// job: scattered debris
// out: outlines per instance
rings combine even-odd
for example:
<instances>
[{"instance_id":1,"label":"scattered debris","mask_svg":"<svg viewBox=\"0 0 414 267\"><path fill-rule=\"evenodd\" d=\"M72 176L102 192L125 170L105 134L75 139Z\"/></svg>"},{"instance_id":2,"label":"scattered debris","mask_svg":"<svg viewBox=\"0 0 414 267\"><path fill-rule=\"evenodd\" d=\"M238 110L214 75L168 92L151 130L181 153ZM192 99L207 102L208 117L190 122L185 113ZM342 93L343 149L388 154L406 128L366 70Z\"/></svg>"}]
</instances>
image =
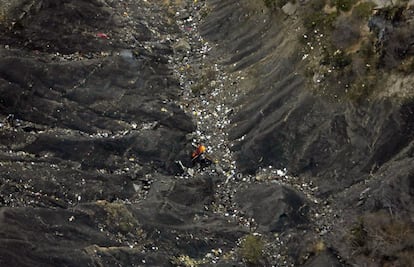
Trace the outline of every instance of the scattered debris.
<instances>
[{"instance_id":1,"label":"scattered debris","mask_svg":"<svg viewBox=\"0 0 414 267\"><path fill-rule=\"evenodd\" d=\"M109 36L107 34L103 33L99 32L101 33L97 33L96 35L98 38L105 39L109 39Z\"/></svg>"}]
</instances>

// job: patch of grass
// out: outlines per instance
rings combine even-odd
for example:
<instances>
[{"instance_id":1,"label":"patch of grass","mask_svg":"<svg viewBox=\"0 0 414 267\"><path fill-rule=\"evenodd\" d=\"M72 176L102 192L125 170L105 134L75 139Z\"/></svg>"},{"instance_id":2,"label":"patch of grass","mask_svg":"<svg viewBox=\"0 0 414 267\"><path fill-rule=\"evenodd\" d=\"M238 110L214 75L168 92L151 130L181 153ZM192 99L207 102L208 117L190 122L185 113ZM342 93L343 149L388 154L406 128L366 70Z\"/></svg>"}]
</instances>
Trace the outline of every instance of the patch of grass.
<instances>
[{"instance_id":1,"label":"patch of grass","mask_svg":"<svg viewBox=\"0 0 414 267\"><path fill-rule=\"evenodd\" d=\"M171 259L171 263L175 266L190 267L196 267L202 264L206 263L206 262L202 260L198 260L194 259L187 255L181 255L174 257Z\"/></svg>"},{"instance_id":2,"label":"patch of grass","mask_svg":"<svg viewBox=\"0 0 414 267\"><path fill-rule=\"evenodd\" d=\"M347 93L347 96L351 101L356 102L360 102L364 100L369 98L373 93L375 89L377 84L376 77L375 75L366 75L362 78L360 78L353 83Z\"/></svg>"},{"instance_id":3,"label":"patch of grass","mask_svg":"<svg viewBox=\"0 0 414 267\"><path fill-rule=\"evenodd\" d=\"M335 21L337 17L337 13L332 13L328 14L323 11L312 11L305 14L304 15L304 20L303 18L304 26L308 31L316 30L316 29L323 32L330 31L333 29L333 24Z\"/></svg>"},{"instance_id":4,"label":"patch of grass","mask_svg":"<svg viewBox=\"0 0 414 267\"><path fill-rule=\"evenodd\" d=\"M204 6L200 11L200 15L202 19L205 19L211 12L211 8L207 6Z\"/></svg>"},{"instance_id":5,"label":"patch of grass","mask_svg":"<svg viewBox=\"0 0 414 267\"><path fill-rule=\"evenodd\" d=\"M312 252L317 255L318 255L326 250L326 246L324 242L321 240L316 241L313 245L313 247Z\"/></svg>"},{"instance_id":6,"label":"patch of grass","mask_svg":"<svg viewBox=\"0 0 414 267\"><path fill-rule=\"evenodd\" d=\"M263 255L264 243L261 237L260 236L252 235L248 235L242 241L240 250L241 256L247 263L252 264L257 264L263 259Z\"/></svg>"},{"instance_id":7,"label":"patch of grass","mask_svg":"<svg viewBox=\"0 0 414 267\"><path fill-rule=\"evenodd\" d=\"M343 51L341 50L337 50L332 54L331 59L331 65L334 67L338 68L342 68L348 66L352 61L351 57Z\"/></svg>"},{"instance_id":8,"label":"patch of grass","mask_svg":"<svg viewBox=\"0 0 414 267\"><path fill-rule=\"evenodd\" d=\"M397 67L397 70L405 74L410 74L414 73L414 56L410 56L400 62L402 63Z\"/></svg>"},{"instance_id":9,"label":"patch of grass","mask_svg":"<svg viewBox=\"0 0 414 267\"><path fill-rule=\"evenodd\" d=\"M351 10L354 5L359 1L357 0L332 0L332 5L336 7L338 10L346 12Z\"/></svg>"},{"instance_id":10,"label":"patch of grass","mask_svg":"<svg viewBox=\"0 0 414 267\"><path fill-rule=\"evenodd\" d=\"M204 83L200 81L201 82L198 82L191 87L191 90L193 94L198 96L202 94L203 90L206 88L207 84Z\"/></svg>"},{"instance_id":11,"label":"patch of grass","mask_svg":"<svg viewBox=\"0 0 414 267\"><path fill-rule=\"evenodd\" d=\"M414 232L413 223L407 218L393 218L390 214L385 211L378 211L380 212L370 213L363 216L354 225L350 230L350 240L353 250L358 254L363 254L373 259L379 259L383 261L384 265L405 266L403 263L411 260L414 256Z\"/></svg>"},{"instance_id":12,"label":"patch of grass","mask_svg":"<svg viewBox=\"0 0 414 267\"><path fill-rule=\"evenodd\" d=\"M6 20L7 20L6 11L4 10L5 9L0 7L0 24L5 24Z\"/></svg>"},{"instance_id":13,"label":"patch of grass","mask_svg":"<svg viewBox=\"0 0 414 267\"><path fill-rule=\"evenodd\" d=\"M362 247L366 245L368 233L366 229L365 228L364 222L362 218L360 218L358 222L354 223L350 230L350 238L351 246L354 248L358 248Z\"/></svg>"},{"instance_id":14,"label":"patch of grass","mask_svg":"<svg viewBox=\"0 0 414 267\"><path fill-rule=\"evenodd\" d=\"M325 63L326 65L330 65L336 68L340 69L345 67L349 65L352 61L351 57L342 50L337 49L339 50L334 51L327 49L329 50L325 50L324 57L322 63Z\"/></svg>"},{"instance_id":15,"label":"patch of grass","mask_svg":"<svg viewBox=\"0 0 414 267\"><path fill-rule=\"evenodd\" d=\"M107 225L124 234L131 233L137 233L139 232L138 228L139 226L137 221L132 214L123 203L112 203L105 201L99 201L98 204L103 207L107 214Z\"/></svg>"}]
</instances>

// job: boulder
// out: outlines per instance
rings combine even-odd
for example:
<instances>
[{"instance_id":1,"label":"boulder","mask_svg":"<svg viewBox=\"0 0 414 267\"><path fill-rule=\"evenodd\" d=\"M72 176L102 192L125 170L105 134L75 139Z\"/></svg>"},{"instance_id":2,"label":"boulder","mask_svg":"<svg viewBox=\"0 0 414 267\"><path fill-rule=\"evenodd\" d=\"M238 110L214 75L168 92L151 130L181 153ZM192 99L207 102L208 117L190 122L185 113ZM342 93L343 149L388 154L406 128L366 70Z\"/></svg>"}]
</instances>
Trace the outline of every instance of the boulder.
<instances>
[{"instance_id":1,"label":"boulder","mask_svg":"<svg viewBox=\"0 0 414 267\"><path fill-rule=\"evenodd\" d=\"M287 229L295 227L308 222L307 213L307 203L303 196L298 192L293 189L286 186L273 184L252 184L247 189L237 192L236 197L236 202L248 217L253 218L258 225L260 230L266 232L281 232Z\"/></svg>"},{"instance_id":2,"label":"boulder","mask_svg":"<svg viewBox=\"0 0 414 267\"><path fill-rule=\"evenodd\" d=\"M289 2L288 2L282 7L282 11L287 15L291 16L295 14L298 8L298 3L294 3L296 4Z\"/></svg>"}]
</instances>

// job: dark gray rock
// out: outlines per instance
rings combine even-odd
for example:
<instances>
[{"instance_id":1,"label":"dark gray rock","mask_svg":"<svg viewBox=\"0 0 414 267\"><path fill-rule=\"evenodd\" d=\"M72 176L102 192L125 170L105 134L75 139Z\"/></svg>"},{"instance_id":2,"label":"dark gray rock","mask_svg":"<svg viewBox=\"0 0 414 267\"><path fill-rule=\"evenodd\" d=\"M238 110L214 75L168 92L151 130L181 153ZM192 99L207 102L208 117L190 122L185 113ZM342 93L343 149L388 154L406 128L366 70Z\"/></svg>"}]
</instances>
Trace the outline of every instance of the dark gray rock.
<instances>
[{"instance_id":1,"label":"dark gray rock","mask_svg":"<svg viewBox=\"0 0 414 267\"><path fill-rule=\"evenodd\" d=\"M0 243L0 262L2 266L29 266L38 265L40 261L43 266L86 266L94 264L94 260L88 256L84 249L90 243L105 247L116 246L117 242L108 238L105 233L99 231L95 224L94 219L86 214L74 211L64 210L57 210L40 208L36 209L28 208L0 208L0 235L2 240ZM72 216L75 218L73 222L69 220Z\"/></svg>"},{"instance_id":2,"label":"dark gray rock","mask_svg":"<svg viewBox=\"0 0 414 267\"><path fill-rule=\"evenodd\" d=\"M185 181L166 179L159 179L153 184L146 200L134 211L144 230L159 244L163 244L164 247L171 247L171 252L178 254L184 251L190 256L195 258L203 256L214 248L221 248L225 250L229 249L234 246L238 238L245 234L245 230L242 229L233 222L229 222L224 218L211 212L210 205L214 198L213 184L211 177L195 177L190 180Z\"/></svg>"},{"instance_id":3,"label":"dark gray rock","mask_svg":"<svg viewBox=\"0 0 414 267\"><path fill-rule=\"evenodd\" d=\"M307 213L308 208L304 197L294 190L285 186L264 184L255 184L249 186L247 189L239 191L236 195L236 202L247 215L253 218L258 225L260 230L266 232L282 232L287 229L299 226L308 222Z\"/></svg>"},{"instance_id":4,"label":"dark gray rock","mask_svg":"<svg viewBox=\"0 0 414 267\"><path fill-rule=\"evenodd\" d=\"M195 130L195 124L176 103L181 91L168 62L173 53L171 43L161 39L159 32L170 34L177 32L176 25L166 22L166 11L158 7L150 13L148 3L141 2L86 1L21 1L16 11L26 8L26 2L36 2L21 16L15 16L13 26L2 24L0 38L0 170L3 174L0 178L0 266L168 266L173 256L192 253L199 255L223 244L231 248L243 232L234 224L230 224L218 216L200 219L198 224L193 222L195 215L205 216L204 205L211 204L213 193L212 179L196 179L190 182L172 181L172 176L181 171L174 163L179 160L188 164L191 148L185 135ZM172 218L177 222L184 222L183 226L167 219L158 221L170 235L165 242L157 238L156 222L158 218ZM169 185L174 185L174 192L164 191L158 178L168 176ZM205 241L204 237L217 240L223 234L227 241ZM161 187L155 194L150 185L154 182ZM162 205L175 207L177 211L164 209ZM176 241L178 228L183 241Z\"/></svg>"},{"instance_id":5,"label":"dark gray rock","mask_svg":"<svg viewBox=\"0 0 414 267\"><path fill-rule=\"evenodd\" d=\"M308 267L338 267L347 266L343 264L329 251L326 251L310 259L306 264L305 264L301 266Z\"/></svg>"},{"instance_id":6,"label":"dark gray rock","mask_svg":"<svg viewBox=\"0 0 414 267\"><path fill-rule=\"evenodd\" d=\"M294 175L307 176L318 184L320 194L330 194L341 190L364 179L367 174L389 161L409 144L413 139L412 128L412 102L409 98L403 105L397 100L378 97L374 100L357 103L344 99L339 99L343 93L343 85L313 93L309 89L304 75L302 59L297 50L301 46L297 42L297 38L287 32L294 31L294 24L290 29L280 27L284 22L281 17L273 17L262 11L260 6L247 1L241 1L236 7L229 1L211 1L215 11L200 28L206 38L214 42L219 40L219 49L231 55L222 60L233 70L245 70L247 76L236 85L240 91L247 93L234 104L237 111L232 118L232 127L228 136L235 142L233 147L239 168L246 173L254 174L258 168L271 165L277 168L286 168ZM384 64L393 65L402 61L395 53L406 56L411 53L405 42L392 41L384 43ZM405 40L411 40L412 25L400 18L398 25L388 37L395 40L396 36L406 36ZM338 29L338 37L344 36L344 29ZM408 11L401 14L402 18L410 16ZM246 16L247 9L252 16ZM377 89L385 91L386 87ZM352 31L346 30L352 35Z\"/></svg>"},{"instance_id":7,"label":"dark gray rock","mask_svg":"<svg viewBox=\"0 0 414 267\"><path fill-rule=\"evenodd\" d=\"M0 24L0 266L169 266L174 258L183 254L200 260L220 248L221 258L216 260L223 266L243 264L239 256L227 258L237 247L241 238L248 234L246 219L255 218L250 231L260 231L266 246L263 262L281 258L275 265L300 261L308 256L310 242L317 240L335 248L343 256L354 254L337 233L348 233L355 218L365 211L409 217L413 211L413 105L411 99L396 101L379 97L374 100L357 103L337 100L333 95L308 90L296 34L301 27L299 16L291 25L290 17L271 14L261 1L236 1L208 0L208 9L199 9L201 1L182 2L180 7L162 5L154 1L70 0L16 1L5 23ZM224 63L228 68L218 65L216 79L235 79L223 85L219 80L208 81L207 86L227 89L233 106L228 114L232 120L229 136L239 169L223 168L226 175L235 171L253 174L261 167L288 168L288 173L300 178L269 176L287 183L301 183L300 188L327 201L310 204L303 195L290 187L273 184L251 184L219 175L208 168L201 177L197 169L189 180L176 175L183 171L175 162L188 166L195 123L177 104L183 91L171 63L179 59L188 60L188 77L195 79L183 83L191 85L211 63ZM411 14L408 8L392 21L376 25L375 37L381 38L381 62L391 69L412 56L412 26L400 22ZM309 266L337 265L336 257L327 252L310 259ZM336 36L340 42L354 41L353 25L337 25ZM199 28L208 39L210 46L188 33ZM208 16L203 25L192 24L200 13ZM308 209L319 212L318 218L308 219ZM336 94L343 94L343 85L331 89ZM299 5L292 9L298 16L304 6ZM176 49L174 40L184 40ZM228 155L228 166L233 165L233 159ZM318 79L326 79L323 73L317 73ZM202 98L210 101L207 92Z\"/></svg>"}]
</instances>

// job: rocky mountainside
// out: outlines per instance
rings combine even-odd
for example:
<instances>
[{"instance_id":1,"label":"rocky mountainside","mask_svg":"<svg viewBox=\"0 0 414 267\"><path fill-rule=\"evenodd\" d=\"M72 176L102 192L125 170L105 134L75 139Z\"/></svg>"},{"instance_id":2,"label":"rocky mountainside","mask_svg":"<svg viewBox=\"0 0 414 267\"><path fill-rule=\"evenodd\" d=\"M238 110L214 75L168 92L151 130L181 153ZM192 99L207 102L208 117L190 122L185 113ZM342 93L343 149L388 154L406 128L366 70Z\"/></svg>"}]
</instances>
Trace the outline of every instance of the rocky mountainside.
<instances>
[{"instance_id":1,"label":"rocky mountainside","mask_svg":"<svg viewBox=\"0 0 414 267\"><path fill-rule=\"evenodd\" d=\"M145 0L15 0L0 2L0 266L411 266L414 261L414 102L414 32L412 0L402 2L343 0L278 1L184 0L149 1ZM198 143L204 143L215 163L205 168L192 167L190 155Z\"/></svg>"},{"instance_id":2,"label":"rocky mountainside","mask_svg":"<svg viewBox=\"0 0 414 267\"><path fill-rule=\"evenodd\" d=\"M205 35L218 44L228 54L221 61L228 66L231 72L244 77L237 85L242 96L235 104L236 113L233 117L229 133L238 166L241 171L253 174L269 166L288 169L291 174L300 177L313 186L314 195L324 202L323 213L314 215L331 217L324 226L329 228L320 232L323 242L352 264L360 266L393 264L404 266L412 264L413 197L413 120L414 116L412 68L414 59L413 36L413 3L402 2L397 4L350 1L295 3L278 1L266 1L267 9L260 3L241 1L236 5L217 1L211 15L204 24L202 29Z\"/></svg>"}]
</instances>

